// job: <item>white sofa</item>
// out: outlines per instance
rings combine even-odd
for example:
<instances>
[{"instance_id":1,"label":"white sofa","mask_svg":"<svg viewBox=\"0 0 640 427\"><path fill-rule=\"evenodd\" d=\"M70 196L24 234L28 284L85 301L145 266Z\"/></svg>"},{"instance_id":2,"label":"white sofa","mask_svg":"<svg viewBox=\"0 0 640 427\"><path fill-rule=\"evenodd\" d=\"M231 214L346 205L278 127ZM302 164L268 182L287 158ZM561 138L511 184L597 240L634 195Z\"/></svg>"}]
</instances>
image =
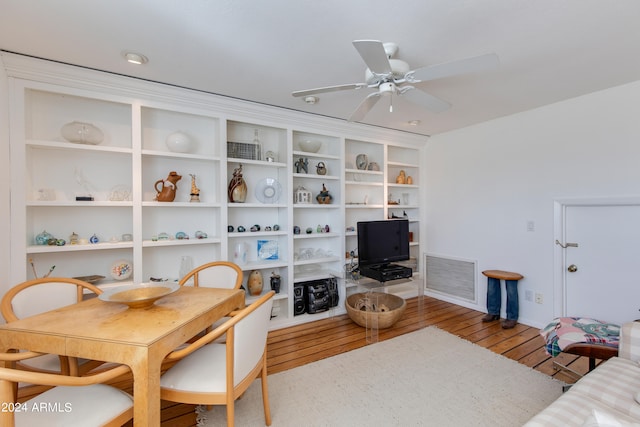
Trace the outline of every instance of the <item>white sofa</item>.
<instances>
[{"instance_id":1,"label":"white sofa","mask_svg":"<svg viewBox=\"0 0 640 427\"><path fill-rule=\"evenodd\" d=\"M555 401L525 424L526 427L537 427L604 426L608 427L621 426L640 426L640 366L638 362L640 358L640 321L624 324L621 330L619 352L618 357L614 357L603 363L582 378Z\"/></svg>"}]
</instances>

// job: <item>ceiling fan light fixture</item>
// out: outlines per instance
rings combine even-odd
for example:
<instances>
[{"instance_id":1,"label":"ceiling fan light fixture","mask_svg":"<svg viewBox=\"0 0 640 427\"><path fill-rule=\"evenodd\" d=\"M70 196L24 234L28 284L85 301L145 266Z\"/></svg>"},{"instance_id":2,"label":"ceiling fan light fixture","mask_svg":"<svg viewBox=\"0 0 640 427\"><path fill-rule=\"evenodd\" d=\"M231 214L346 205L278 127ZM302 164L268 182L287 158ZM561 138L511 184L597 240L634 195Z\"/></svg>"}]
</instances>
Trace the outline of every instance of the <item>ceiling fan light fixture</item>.
<instances>
[{"instance_id":1,"label":"ceiling fan light fixture","mask_svg":"<svg viewBox=\"0 0 640 427\"><path fill-rule=\"evenodd\" d=\"M139 53L131 52L124 52L124 54L123 55L127 62L138 65L142 65L148 62L148 58L145 56Z\"/></svg>"}]
</instances>

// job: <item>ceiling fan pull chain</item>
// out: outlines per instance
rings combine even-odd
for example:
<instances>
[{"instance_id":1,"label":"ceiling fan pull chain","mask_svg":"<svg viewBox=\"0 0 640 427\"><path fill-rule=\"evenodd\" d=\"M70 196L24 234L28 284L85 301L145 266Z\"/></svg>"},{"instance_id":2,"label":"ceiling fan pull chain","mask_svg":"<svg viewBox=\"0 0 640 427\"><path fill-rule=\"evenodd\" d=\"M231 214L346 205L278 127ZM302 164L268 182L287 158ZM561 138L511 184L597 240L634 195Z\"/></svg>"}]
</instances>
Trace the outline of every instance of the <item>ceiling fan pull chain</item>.
<instances>
[{"instance_id":1,"label":"ceiling fan pull chain","mask_svg":"<svg viewBox=\"0 0 640 427\"><path fill-rule=\"evenodd\" d=\"M393 112L393 98L391 94L390 97L390 106L389 111L390 113Z\"/></svg>"}]
</instances>

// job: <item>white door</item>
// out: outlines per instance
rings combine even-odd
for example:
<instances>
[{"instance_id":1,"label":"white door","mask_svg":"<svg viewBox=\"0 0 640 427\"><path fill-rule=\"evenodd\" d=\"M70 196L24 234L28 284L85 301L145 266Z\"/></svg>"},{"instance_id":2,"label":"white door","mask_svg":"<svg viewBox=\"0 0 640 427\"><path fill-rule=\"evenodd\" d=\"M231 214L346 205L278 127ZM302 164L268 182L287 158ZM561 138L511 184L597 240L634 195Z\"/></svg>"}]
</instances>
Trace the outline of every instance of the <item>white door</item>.
<instances>
[{"instance_id":1,"label":"white door","mask_svg":"<svg viewBox=\"0 0 640 427\"><path fill-rule=\"evenodd\" d=\"M577 247L570 245L565 249L564 275L565 279L565 315L590 317L604 321L619 324L640 318L640 205L593 205L591 206L565 206L565 244L576 243Z\"/></svg>"}]
</instances>

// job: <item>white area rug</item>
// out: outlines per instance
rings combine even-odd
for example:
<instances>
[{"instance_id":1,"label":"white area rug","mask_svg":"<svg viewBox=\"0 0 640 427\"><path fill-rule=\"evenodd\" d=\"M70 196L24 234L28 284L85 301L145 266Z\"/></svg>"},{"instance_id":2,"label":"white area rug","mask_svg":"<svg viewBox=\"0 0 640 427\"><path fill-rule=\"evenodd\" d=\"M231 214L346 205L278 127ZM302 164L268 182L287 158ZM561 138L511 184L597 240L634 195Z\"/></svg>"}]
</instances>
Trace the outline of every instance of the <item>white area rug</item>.
<instances>
[{"instance_id":1,"label":"white area rug","mask_svg":"<svg viewBox=\"0 0 640 427\"><path fill-rule=\"evenodd\" d=\"M519 363L433 327L424 329L293 369L268 376L272 426L451 426L520 426L561 395L562 383ZM260 380L256 380L242 398L236 402L236 426L264 426ZM226 410L224 406L216 406L210 412L198 407L200 426L226 426Z\"/></svg>"}]
</instances>

